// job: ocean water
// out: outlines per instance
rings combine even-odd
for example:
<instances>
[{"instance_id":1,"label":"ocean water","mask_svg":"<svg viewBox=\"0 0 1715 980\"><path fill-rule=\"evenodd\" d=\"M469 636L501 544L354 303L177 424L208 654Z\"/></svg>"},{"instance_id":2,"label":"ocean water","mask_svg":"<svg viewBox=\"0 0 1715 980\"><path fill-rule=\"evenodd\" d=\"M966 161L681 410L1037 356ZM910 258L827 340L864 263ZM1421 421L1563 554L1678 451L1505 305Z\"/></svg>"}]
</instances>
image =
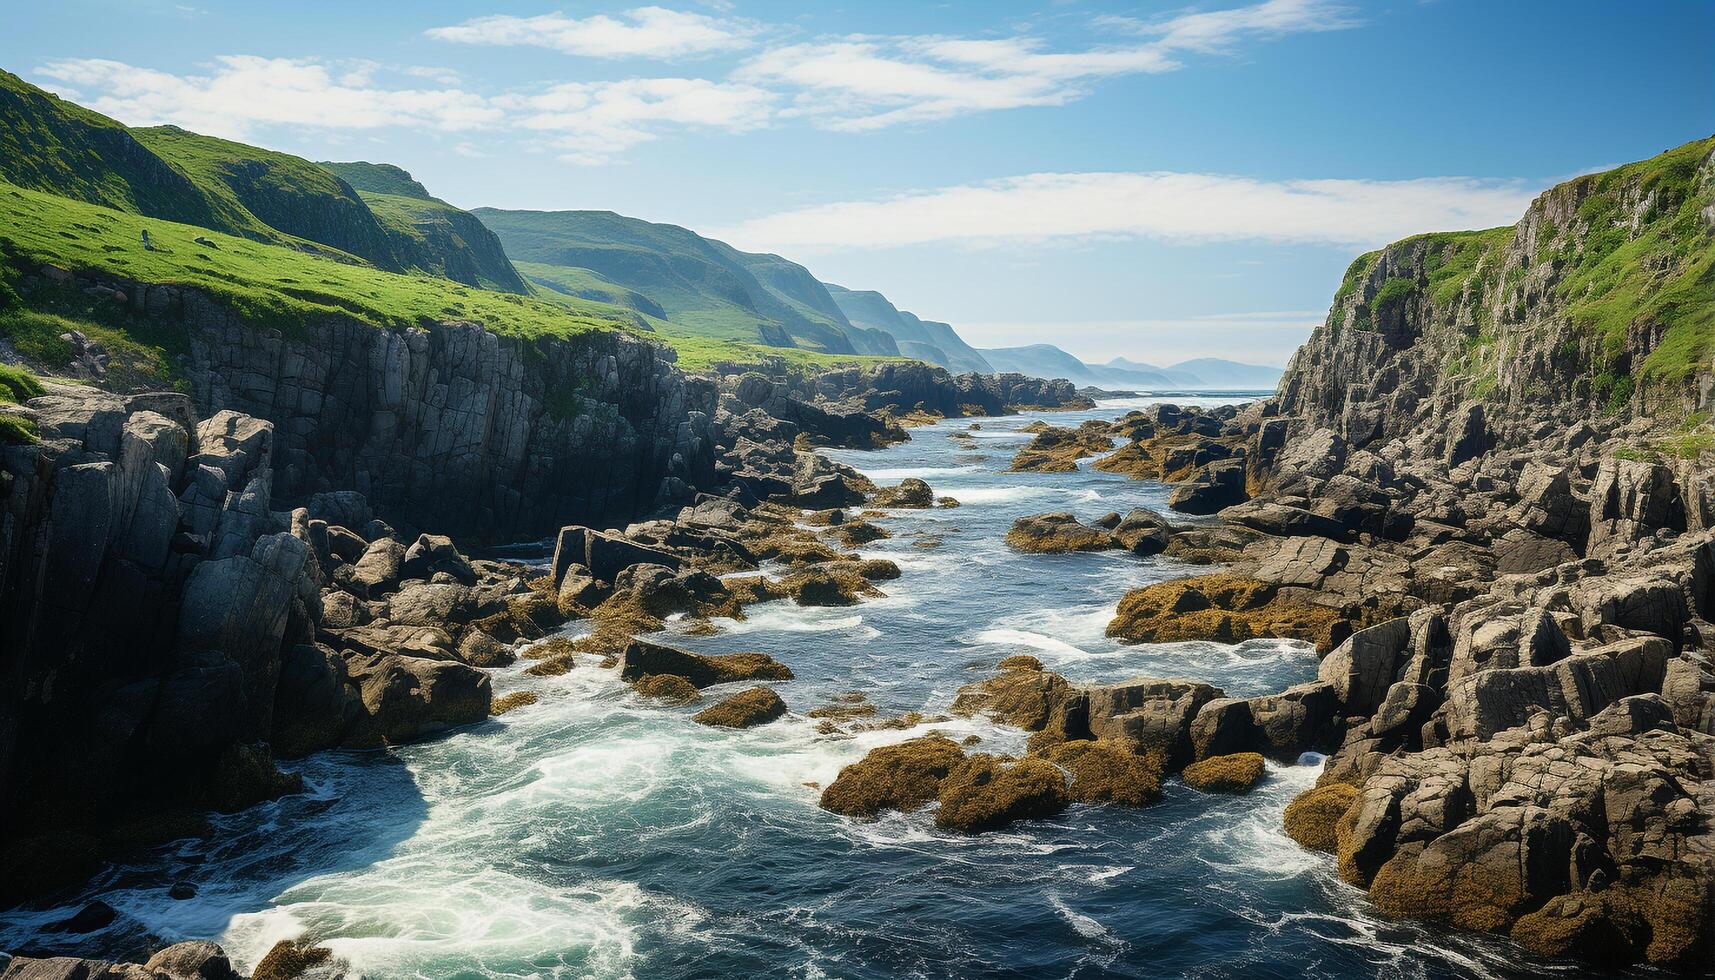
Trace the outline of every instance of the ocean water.
<instances>
[{"instance_id":1,"label":"ocean water","mask_svg":"<svg viewBox=\"0 0 1715 980\"><path fill-rule=\"evenodd\" d=\"M0 912L0 949L41 941L37 931L98 896L122 913L115 926L86 938L83 952L117 954L169 940L214 937L250 966L278 939L310 935L368 977L1497 977L1588 974L1568 964L1531 960L1499 941L1384 921L1334 875L1331 857L1302 851L1280 831L1283 806L1317 778L1319 759L1269 767L1264 783L1245 797L1203 795L1171 781L1162 802L1143 810L1075 805L1059 817L972 838L938 832L926 812L860 824L817 809L818 788L875 746L937 730L982 738L981 751L1021 751L1023 733L964 719L848 737L822 735L804 714L846 691L863 691L885 713L943 711L960 685L988 676L1001 657L1028 652L1073 680L1116 680L1142 675L1203 678L1238 696L1266 693L1315 676L1316 656L1307 645L1286 641L1120 646L1102 633L1125 590L1192 571L1171 561L1110 554L1020 556L1001 543L1010 522L1026 514L1065 509L1087 519L1137 506L1164 508L1168 488L1091 470L1046 476L1005 472L1027 422L1114 418L1150 399L1104 401L1095 411L939 423L884 451L832 453L884 484L919 476L961 508L892 512L882 523L894 535L859 550L900 564L886 597L841 609L762 604L714 637L667 636L665 641L708 652L763 650L793 667L797 679L776 686L795 714L771 725L734 733L695 725L689 709L644 702L590 656L563 678L527 678L519 666L495 673L495 691L536 690L539 703L430 743L384 752L326 752L300 762L309 792L218 818L213 838L166 845L45 906ZM176 902L166 894L176 881L196 884L196 897Z\"/></svg>"}]
</instances>

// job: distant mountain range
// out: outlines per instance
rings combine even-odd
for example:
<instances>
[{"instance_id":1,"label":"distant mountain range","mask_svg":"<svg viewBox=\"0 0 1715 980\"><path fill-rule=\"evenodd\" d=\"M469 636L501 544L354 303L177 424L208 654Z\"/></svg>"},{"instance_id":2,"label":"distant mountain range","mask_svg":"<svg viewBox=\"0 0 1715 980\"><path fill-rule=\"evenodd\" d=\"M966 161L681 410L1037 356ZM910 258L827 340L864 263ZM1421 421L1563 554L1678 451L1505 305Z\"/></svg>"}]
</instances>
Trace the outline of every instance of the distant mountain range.
<instances>
[{"instance_id":1,"label":"distant mountain range","mask_svg":"<svg viewBox=\"0 0 1715 980\"><path fill-rule=\"evenodd\" d=\"M1046 378L1064 378L1078 384L1114 389L1273 389L1283 373L1279 368L1246 364L1218 358L1198 358L1163 367L1116 357L1103 364L1089 365L1068 352L1050 344L1037 344L1020 347L985 349L978 351L996 371L1015 372Z\"/></svg>"}]
</instances>

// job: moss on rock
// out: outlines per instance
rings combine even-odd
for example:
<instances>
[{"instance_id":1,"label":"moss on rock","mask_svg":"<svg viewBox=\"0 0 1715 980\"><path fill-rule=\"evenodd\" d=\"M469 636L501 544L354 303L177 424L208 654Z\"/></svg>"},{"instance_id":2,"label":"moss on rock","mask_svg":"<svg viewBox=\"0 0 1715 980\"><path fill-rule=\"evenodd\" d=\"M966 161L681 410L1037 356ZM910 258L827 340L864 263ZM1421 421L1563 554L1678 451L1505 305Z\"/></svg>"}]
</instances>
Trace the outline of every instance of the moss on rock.
<instances>
[{"instance_id":1,"label":"moss on rock","mask_svg":"<svg viewBox=\"0 0 1715 980\"><path fill-rule=\"evenodd\" d=\"M1357 802L1359 794L1356 788L1346 783L1331 783L1315 787L1299 795L1286 807L1283 818L1286 834L1303 847L1332 854L1337 850L1336 828L1340 820Z\"/></svg>"},{"instance_id":2,"label":"moss on rock","mask_svg":"<svg viewBox=\"0 0 1715 980\"><path fill-rule=\"evenodd\" d=\"M936 826L968 833L1000 828L1017 820L1049 817L1062 812L1071 799L1064 774L1059 767L1045 759L1030 757L1019 759L986 754L972 755L948 774L941 784L936 815Z\"/></svg>"},{"instance_id":3,"label":"moss on rock","mask_svg":"<svg viewBox=\"0 0 1715 980\"><path fill-rule=\"evenodd\" d=\"M701 695L696 686L683 676L671 674L654 674L643 676L633 683L633 688L642 696L674 705L681 705L693 703L701 699Z\"/></svg>"},{"instance_id":4,"label":"moss on rock","mask_svg":"<svg viewBox=\"0 0 1715 980\"><path fill-rule=\"evenodd\" d=\"M702 711L693 716L694 721L707 726L741 729L767 723L784 716L787 712L787 706L775 691L765 686L758 686L733 695Z\"/></svg>"},{"instance_id":5,"label":"moss on rock","mask_svg":"<svg viewBox=\"0 0 1715 980\"><path fill-rule=\"evenodd\" d=\"M1129 746L1115 742L1082 740L1061 743L1047 749L1042 756L1070 774L1069 796L1072 801L1088 803L1111 803L1142 807L1160 799L1163 759L1159 753L1139 755L1132 752Z\"/></svg>"},{"instance_id":6,"label":"moss on rock","mask_svg":"<svg viewBox=\"0 0 1715 980\"><path fill-rule=\"evenodd\" d=\"M1243 752L1207 758L1186 767L1181 776L1186 785L1205 792L1243 793L1248 791L1261 779L1265 769L1264 759L1259 753Z\"/></svg>"},{"instance_id":7,"label":"moss on rock","mask_svg":"<svg viewBox=\"0 0 1715 980\"><path fill-rule=\"evenodd\" d=\"M1310 601L1271 583L1232 574L1217 574L1163 582L1131 591L1122 598L1106 635L1132 642L1156 643L1199 640L1235 643L1258 638L1294 638L1316 643L1320 649L1331 648L1335 625L1345 621L1339 610Z\"/></svg>"},{"instance_id":8,"label":"moss on rock","mask_svg":"<svg viewBox=\"0 0 1715 980\"><path fill-rule=\"evenodd\" d=\"M944 736L932 735L874 749L861 760L845 767L821 795L819 806L834 813L861 818L873 818L885 810L915 811L938 797L942 780L965 758L959 745Z\"/></svg>"}]
</instances>

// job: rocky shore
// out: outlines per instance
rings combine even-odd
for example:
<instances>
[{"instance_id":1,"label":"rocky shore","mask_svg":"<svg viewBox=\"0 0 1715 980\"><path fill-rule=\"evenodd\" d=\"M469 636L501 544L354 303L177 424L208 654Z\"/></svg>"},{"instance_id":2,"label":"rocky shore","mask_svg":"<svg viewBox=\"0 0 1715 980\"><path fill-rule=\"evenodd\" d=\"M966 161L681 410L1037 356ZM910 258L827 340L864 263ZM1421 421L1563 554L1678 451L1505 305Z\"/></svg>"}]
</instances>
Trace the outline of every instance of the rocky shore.
<instances>
[{"instance_id":1,"label":"rocky shore","mask_svg":"<svg viewBox=\"0 0 1715 980\"><path fill-rule=\"evenodd\" d=\"M761 653L714 659L632 639L674 617L741 616L744 604L785 598L806 605L852 604L899 571L845 550L887 533L846 507L936 505L922 480L885 489L803 447L880 445L906 438L898 417L1014 411L1014 402L1083 404L1070 387L1014 377L959 378L919 365L883 370L884 391L852 372L813 386L790 374L681 375L648 343L613 337L557 348L544 363L476 326L449 324L391 335L331 321L312 337L261 336L189 294L105 283L191 328L191 391L117 395L90 383L56 384L18 409L35 424L38 442L0 449L0 620L6 693L0 702L1 902L47 895L137 847L206 832L205 812L236 810L302 787L289 761L326 748L364 749L410 742L526 704L529 691L495 700L486 670L528 658L528 673L551 677L586 655L612 662L645 695L687 704L709 683L790 678L790 669ZM517 563L468 557L443 528L473 544L540 525L560 514L550 575ZM162 963L30 965L21 955L4 976L227 976L214 966L173 966L187 955L176 946ZM766 724L788 709L765 685L704 708L696 720L722 728ZM597 381L577 388L587 403L574 420L550 419L533 393L558 371ZM75 950L78 933L112 920L99 904L29 951ZM590 634L574 644L557 634L572 619L588 619ZM751 574L764 562L778 562L785 574ZM357 378L332 366L369 365Z\"/></svg>"}]
</instances>

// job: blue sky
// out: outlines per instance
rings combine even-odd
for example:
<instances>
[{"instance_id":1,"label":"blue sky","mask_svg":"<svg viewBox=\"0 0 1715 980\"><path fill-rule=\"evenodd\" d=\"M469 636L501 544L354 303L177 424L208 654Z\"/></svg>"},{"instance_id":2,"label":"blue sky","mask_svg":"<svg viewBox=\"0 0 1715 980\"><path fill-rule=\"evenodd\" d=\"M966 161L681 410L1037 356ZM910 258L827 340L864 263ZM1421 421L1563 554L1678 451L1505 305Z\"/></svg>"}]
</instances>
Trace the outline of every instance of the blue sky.
<instances>
[{"instance_id":1,"label":"blue sky","mask_svg":"<svg viewBox=\"0 0 1715 980\"><path fill-rule=\"evenodd\" d=\"M664 0L657 6L579 2L203 2L60 0L8 9L0 65L135 125L170 122L319 159L366 159L403 165L440 196L461 206L604 209L676 224L800 261L825 280L882 291L904 308L953 323L978 347L1051 341L1093 362L1120 355L1161 364L1203 354L1281 364L1323 310L1352 256L1410 232L1511 223L1535 191L1574 174L1643 157L1715 131L1715 2L1210 0L1206 3L1006 2L821 4Z\"/></svg>"}]
</instances>

